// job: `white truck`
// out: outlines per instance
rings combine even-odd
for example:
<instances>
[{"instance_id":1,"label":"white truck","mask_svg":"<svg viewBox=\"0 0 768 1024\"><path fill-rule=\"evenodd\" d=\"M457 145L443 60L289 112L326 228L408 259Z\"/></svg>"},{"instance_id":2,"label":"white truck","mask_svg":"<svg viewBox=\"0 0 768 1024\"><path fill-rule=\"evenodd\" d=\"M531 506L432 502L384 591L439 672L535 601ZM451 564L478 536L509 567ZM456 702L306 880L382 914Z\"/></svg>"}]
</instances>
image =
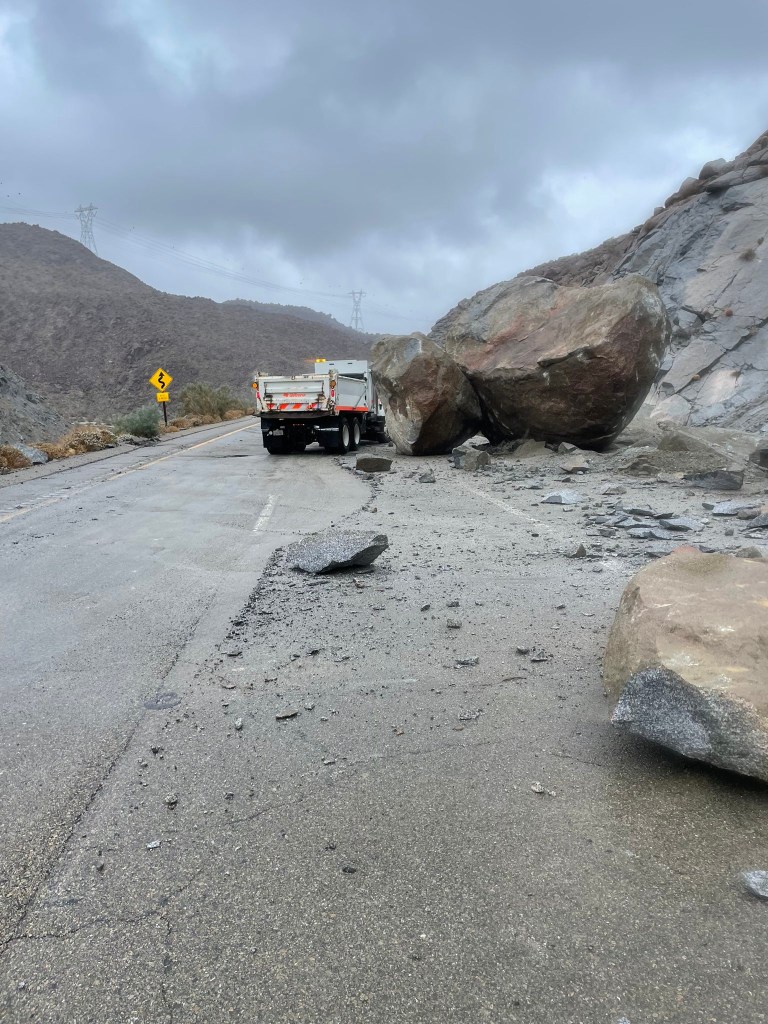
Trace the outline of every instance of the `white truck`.
<instances>
[{"instance_id":1,"label":"white truck","mask_svg":"<svg viewBox=\"0 0 768 1024\"><path fill-rule=\"evenodd\" d=\"M327 451L346 452L357 448L362 438L382 442L386 440L384 410L376 392L369 364L363 360L320 360L315 361L314 373L289 376L256 375L253 384L256 400L256 412L260 415L263 443L269 454L284 454L301 452L315 440Z\"/></svg>"}]
</instances>

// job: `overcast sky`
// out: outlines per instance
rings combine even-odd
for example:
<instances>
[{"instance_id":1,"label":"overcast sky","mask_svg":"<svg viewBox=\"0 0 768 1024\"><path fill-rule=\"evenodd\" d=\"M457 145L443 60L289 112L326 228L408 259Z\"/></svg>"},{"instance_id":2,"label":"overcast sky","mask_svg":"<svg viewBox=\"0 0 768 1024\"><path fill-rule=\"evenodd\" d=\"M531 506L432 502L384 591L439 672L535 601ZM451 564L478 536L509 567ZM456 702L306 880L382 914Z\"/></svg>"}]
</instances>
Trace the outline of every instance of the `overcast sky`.
<instances>
[{"instance_id":1,"label":"overcast sky","mask_svg":"<svg viewBox=\"0 0 768 1024\"><path fill-rule=\"evenodd\" d=\"M158 288L188 294L312 305L349 321L351 289L364 289L363 312L366 329L394 333L426 328L460 298L549 258L586 248L635 225L707 159L737 154L768 126L768 5L765 0L697 1L549 0L522 4L511 0L28 0L0 0L0 220L29 220L80 237L73 207L90 201L99 207L93 227L99 252ZM21 216L7 207L41 212Z\"/></svg>"}]
</instances>

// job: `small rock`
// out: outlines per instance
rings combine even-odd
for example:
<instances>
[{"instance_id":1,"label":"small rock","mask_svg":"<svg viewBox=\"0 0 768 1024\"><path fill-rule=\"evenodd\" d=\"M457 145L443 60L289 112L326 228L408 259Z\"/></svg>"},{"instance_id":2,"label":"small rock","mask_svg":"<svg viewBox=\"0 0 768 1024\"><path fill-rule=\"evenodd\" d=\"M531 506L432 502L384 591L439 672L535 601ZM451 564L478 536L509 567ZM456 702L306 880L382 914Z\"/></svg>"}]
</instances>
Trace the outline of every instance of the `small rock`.
<instances>
[{"instance_id":1,"label":"small rock","mask_svg":"<svg viewBox=\"0 0 768 1024\"><path fill-rule=\"evenodd\" d=\"M471 473L491 464L491 456L486 452L474 450L470 450L462 457L460 469Z\"/></svg>"},{"instance_id":2,"label":"small rock","mask_svg":"<svg viewBox=\"0 0 768 1024\"><path fill-rule=\"evenodd\" d=\"M614 484L603 485L600 493L607 496L616 496L625 494L627 490L625 486Z\"/></svg>"},{"instance_id":3,"label":"small rock","mask_svg":"<svg viewBox=\"0 0 768 1024\"><path fill-rule=\"evenodd\" d=\"M756 515L760 507L760 501L729 500L720 502L703 502L705 508L708 508L714 516L737 516L740 512L754 510Z\"/></svg>"},{"instance_id":4,"label":"small rock","mask_svg":"<svg viewBox=\"0 0 768 1024\"><path fill-rule=\"evenodd\" d=\"M744 471L733 471L720 469L707 472L692 473L684 474L683 480L691 486L704 489L734 491L739 490L743 487Z\"/></svg>"},{"instance_id":5,"label":"small rock","mask_svg":"<svg viewBox=\"0 0 768 1024\"><path fill-rule=\"evenodd\" d=\"M528 655L530 652L530 647L524 646L516 646L516 653L520 655Z\"/></svg>"},{"instance_id":6,"label":"small rock","mask_svg":"<svg viewBox=\"0 0 768 1024\"><path fill-rule=\"evenodd\" d=\"M167 795L164 799L164 804L170 808L175 808L178 803L179 797L177 793L174 792Z\"/></svg>"},{"instance_id":7,"label":"small rock","mask_svg":"<svg viewBox=\"0 0 768 1024\"><path fill-rule=\"evenodd\" d=\"M431 607L431 603L426 603L420 607L420 611L423 612L429 611Z\"/></svg>"},{"instance_id":8,"label":"small rock","mask_svg":"<svg viewBox=\"0 0 768 1024\"><path fill-rule=\"evenodd\" d=\"M448 619L446 624L448 629L460 629L462 626L462 621L455 619Z\"/></svg>"},{"instance_id":9,"label":"small rock","mask_svg":"<svg viewBox=\"0 0 768 1024\"><path fill-rule=\"evenodd\" d=\"M567 490L563 490L550 493L542 499L541 503L564 505L574 505L583 503L583 496L573 491Z\"/></svg>"},{"instance_id":10,"label":"small rock","mask_svg":"<svg viewBox=\"0 0 768 1024\"><path fill-rule=\"evenodd\" d=\"M456 667L473 667L479 665L479 656L467 656L467 657L456 659L455 663Z\"/></svg>"},{"instance_id":11,"label":"small rock","mask_svg":"<svg viewBox=\"0 0 768 1024\"><path fill-rule=\"evenodd\" d=\"M237 731L241 731L243 728L244 722L242 717L237 717L234 722L234 729Z\"/></svg>"},{"instance_id":12,"label":"small rock","mask_svg":"<svg viewBox=\"0 0 768 1024\"><path fill-rule=\"evenodd\" d=\"M342 872L346 874L352 874L356 873L358 869L351 865L347 864L342 867Z\"/></svg>"},{"instance_id":13,"label":"small rock","mask_svg":"<svg viewBox=\"0 0 768 1024\"><path fill-rule=\"evenodd\" d=\"M768 871L762 870L744 871L740 876L746 890L751 894L761 899L768 900Z\"/></svg>"},{"instance_id":14,"label":"small rock","mask_svg":"<svg viewBox=\"0 0 768 1024\"><path fill-rule=\"evenodd\" d=\"M546 795L552 797L556 797L556 791L545 788L540 782L536 781L531 786L531 790L535 793L541 795Z\"/></svg>"},{"instance_id":15,"label":"small rock","mask_svg":"<svg viewBox=\"0 0 768 1024\"><path fill-rule=\"evenodd\" d=\"M577 458L571 459L560 464L560 468L566 473L570 475L575 474L582 474L587 472L589 468L589 464L587 460L581 456Z\"/></svg>"},{"instance_id":16,"label":"small rock","mask_svg":"<svg viewBox=\"0 0 768 1024\"><path fill-rule=\"evenodd\" d=\"M146 844L146 850L152 850L160 848L162 840L155 840Z\"/></svg>"},{"instance_id":17,"label":"small rock","mask_svg":"<svg viewBox=\"0 0 768 1024\"><path fill-rule=\"evenodd\" d=\"M392 464L392 459L376 455L358 455L356 462L356 470L368 473L385 473L390 472Z\"/></svg>"},{"instance_id":18,"label":"small rock","mask_svg":"<svg viewBox=\"0 0 768 1024\"><path fill-rule=\"evenodd\" d=\"M567 552L566 557L573 558L581 558L586 557L587 553L585 546L583 544L579 544L576 548L571 550Z\"/></svg>"},{"instance_id":19,"label":"small rock","mask_svg":"<svg viewBox=\"0 0 768 1024\"><path fill-rule=\"evenodd\" d=\"M681 532L700 530L702 527L702 523L691 518L685 517L676 517L661 519L659 524L665 529Z\"/></svg>"},{"instance_id":20,"label":"small rock","mask_svg":"<svg viewBox=\"0 0 768 1024\"><path fill-rule=\"evenodd\" d=\"M310 711L314 710L315 706L315 704L311 702L306 702L303 706L305 710Z\"/></svg>"},{"instance_id":21,"label":"small rock","mask_svg":"<svg viewBox=\"0 0 768 1024\"><path fill-rule=\"evenodd\" d=\"M446 607L449 608L455 608L459 607L460 603L458 599L454 599L448 602L447 601Z\"/></svg>"},{"instance_id":22,"label":"small rock","mask_svg":"<svg viewBox=\"0 0 768 1024\"><path fill-rule=\"evenodd\" d=\"M281 721L290 719L296 717L299 713L298 709L292 708L288 708L276 714L276 720Z\"/></svg>"},{"instance_id":23,"label":"small rock","mask_svg":"<svg viewBox=\"0 0 768 1024\"><path fill-rule=\"evenodd\" d=\"M436 482L434 474L432 471L427 471L419 476L418 480L422 483L433 484Z\"/></svg>"}]
</instances>

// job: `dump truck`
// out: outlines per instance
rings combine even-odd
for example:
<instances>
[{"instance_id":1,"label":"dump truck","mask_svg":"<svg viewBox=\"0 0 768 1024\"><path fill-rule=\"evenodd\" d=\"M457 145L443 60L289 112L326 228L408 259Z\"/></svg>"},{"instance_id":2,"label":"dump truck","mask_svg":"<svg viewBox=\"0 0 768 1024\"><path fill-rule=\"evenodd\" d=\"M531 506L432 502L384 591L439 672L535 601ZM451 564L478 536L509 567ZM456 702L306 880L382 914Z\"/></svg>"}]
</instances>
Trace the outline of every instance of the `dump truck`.
<instances>
[{"instance_id":1,"label":"dump truck","mask_svg":"<svg viewBox=\"0 0 768 1024\"><path fill-rule=\"evenodd\" d=\"M256 412L260 416L263 444L270 454L285 454L301 452L311 443L316 442L327 451L341 453L356 449L362 438L380 443L386 441L384 410L377 394L369 363L363 360L319 359L314 364L314 373L285 376L256 375L253 382L256 400Z\"/></svg>"}]
</instances>

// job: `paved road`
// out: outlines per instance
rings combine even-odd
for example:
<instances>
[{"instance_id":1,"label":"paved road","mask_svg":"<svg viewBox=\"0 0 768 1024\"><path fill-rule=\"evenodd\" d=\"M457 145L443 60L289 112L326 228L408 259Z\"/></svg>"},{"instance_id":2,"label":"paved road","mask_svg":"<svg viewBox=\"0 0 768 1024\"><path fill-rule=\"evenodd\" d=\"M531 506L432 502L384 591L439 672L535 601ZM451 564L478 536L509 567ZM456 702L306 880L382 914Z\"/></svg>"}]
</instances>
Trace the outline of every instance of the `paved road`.
<instances>
[{"instance_id":1,"label":"paved road","mask_svg":"<svg viewBox=\"0 0 768 1024\"><path fill-rule=\"evenodd\" d=\"M363 482L318 452L270 462L257 447L256 431L245 430L119 477L120 460L71 473L72 496L0 524L2 608L10 607L11 662L4 666L2 744L13 825L5 842L14 872L31 863L20 905L25 911L2 960L2 1020L51 1024L424 1024L766 1024L768 1009L764 956L768 907L738 890L738 871L768 865L768 788L678 759L611 728L598 672L606 632L625 581L647 558L649 545L589 536L579 511L539 502L554 473L496 462L494 474L459 475L442 460L397 460L395 474ZM290 535L332 520L387 532L391 546L370 571L319 580L290 572L270 552ZM701 495L654 484L652 501L701 515ZM610 473L596 469L578 484L593 511ZM175 706L150 712L143 701L167 690L181 698ZM700 537L717 547L734 543L714 521ZM53 500L51 479L34 483L32 503ZM647 486L635 480L626 500L648 503ZM417 480L428 462L438 481L431 486ZM590 557L563 557L582 540Z\"/></svg>"},{"instance_id":2,"label":"paved road","mask_svg":"<svg viewBox=\"0 0 768 1024\"><path fill-rule=\"evenodd\" d=\"M184 688L199 659L220 637L230 614L244 603L275 545L359 504L364 488L322 458L311 459L298 477L285 462L265 457L257 423L226 425L61 471L8 478L0 490L0 785L3 791L0 924L4 938L13 933L43 879L71 840L79 822L128 745L149 699L167 690Z\"/></svg>"}]
</instances>

